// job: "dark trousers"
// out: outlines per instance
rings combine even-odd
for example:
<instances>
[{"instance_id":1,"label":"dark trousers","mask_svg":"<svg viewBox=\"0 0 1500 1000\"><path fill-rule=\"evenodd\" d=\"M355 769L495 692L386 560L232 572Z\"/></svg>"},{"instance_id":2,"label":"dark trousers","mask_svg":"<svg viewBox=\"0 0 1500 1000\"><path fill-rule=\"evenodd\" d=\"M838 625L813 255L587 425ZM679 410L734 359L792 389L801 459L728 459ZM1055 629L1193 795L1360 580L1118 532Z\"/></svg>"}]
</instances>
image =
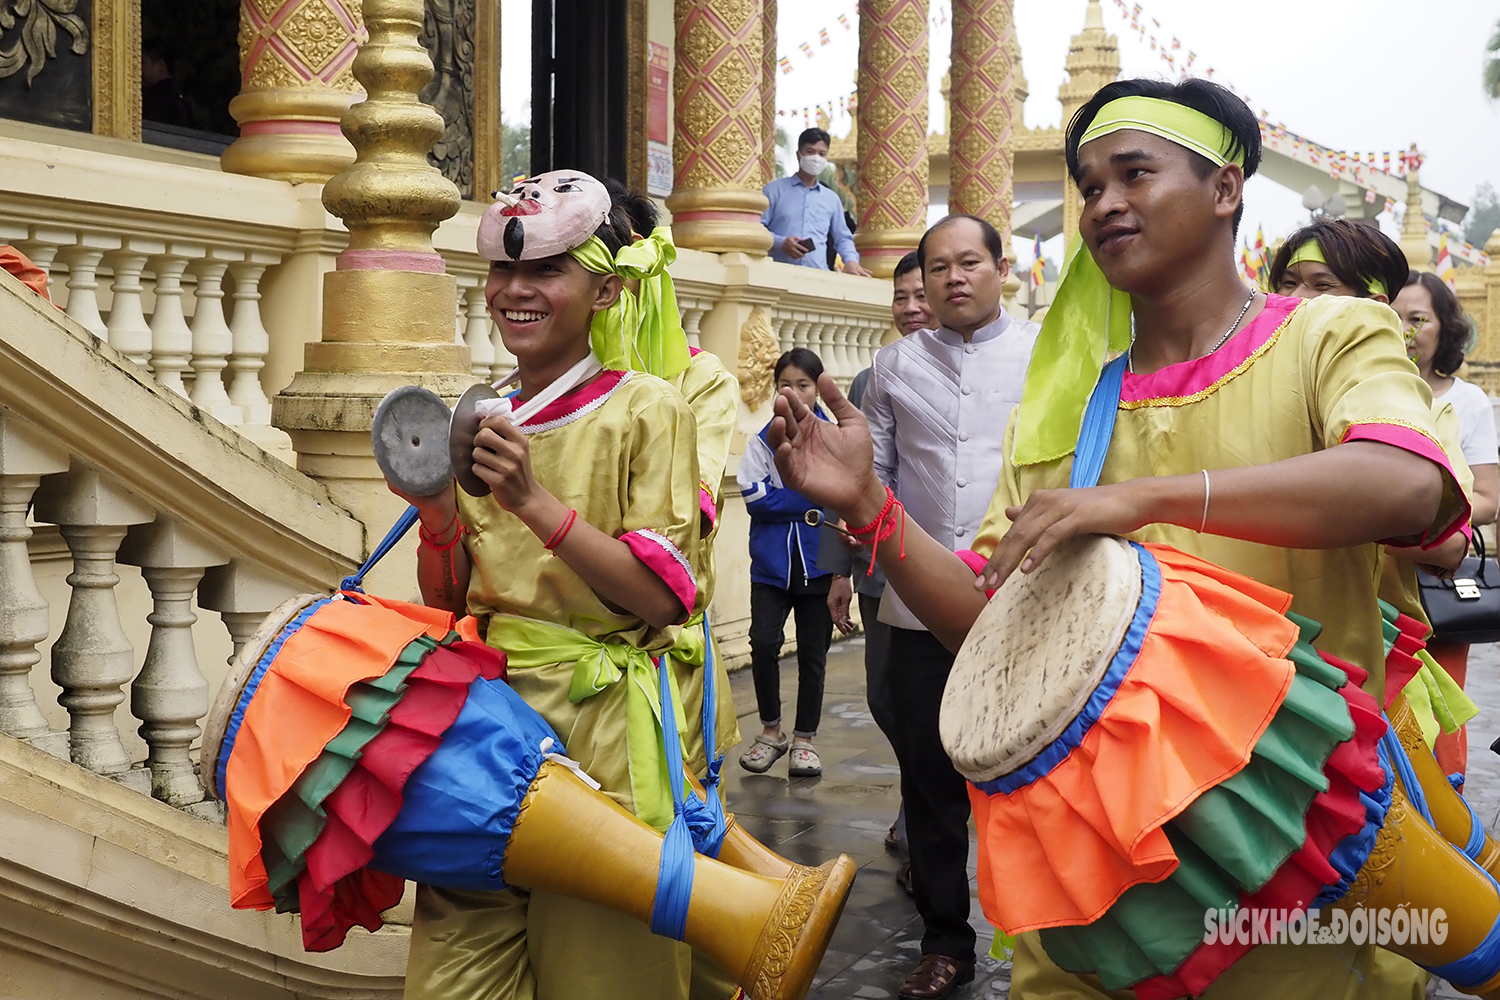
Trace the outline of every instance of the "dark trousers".
<instances>
[{"instance_id":1,"label":"dark trousers","mask_svg":"<svg viewBox=\"0 0 1500 1000\"><path fill-rule=\"evenodd\" d=\"M894 708L890 685L890 647L892 627L877 620L880 598L859 594L858 599L861 618L866 637L865 662L867 704L878 727L894 747L896 738Z\"/></svg>"},{"instance_id":2,"label":"dark trousers","mask_svg":"<svg viewBox=\"0 0 1500 1000\"><path fill-rule=\"evenodd\" d=\"M926 631L891 628L890 683L897 728L895 747L900 767L915 901L925 926L921 951L965 959L974 958L975 932L968 923L970 894L967 866L969 850L968 823L971 811L965 781L955 770L940 741L938 725L940 702L955 656Z\"/></svg>"},{"instance_id":3,"label":"dark trousers","mask_svg":"<svg viewBox=\"0 0 1500 1000\"><path fill-rule=\"evenodd\" d=\"M783 588L761 583L752 583L750 640L753 676L760 718L763 725L775 725L782 720L779 659L784 639L784 626L789 613L794 613L797 633L798 688L794 735L810 738L816 734L820 722L827 657L833 627L827 601L832 578L827 575L806 581L794 564L791 588Z\"/></svg>"}]
</instances>

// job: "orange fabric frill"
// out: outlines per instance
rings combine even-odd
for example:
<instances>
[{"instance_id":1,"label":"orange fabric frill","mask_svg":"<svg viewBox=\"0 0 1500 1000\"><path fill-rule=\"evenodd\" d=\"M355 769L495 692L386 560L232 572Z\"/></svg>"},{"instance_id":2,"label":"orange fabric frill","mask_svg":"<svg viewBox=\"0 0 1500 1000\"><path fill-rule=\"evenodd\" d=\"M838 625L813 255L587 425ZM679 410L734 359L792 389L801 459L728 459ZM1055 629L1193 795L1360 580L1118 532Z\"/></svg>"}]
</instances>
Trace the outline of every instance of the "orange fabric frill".
<instances>
[{"instance_id":1,"label":"orange fabric frill","mask_svg":"<svg viewBox=\"0 0 1500 1000\"><path fill-rule=\"evenodd\" d=\"M358 600L333 601L321 608L284 643L246 710L226 769L231 904L237 908L269 909L274 905L261 855L260 821L266 810L283 795L349 721L352 713L343 700L352 684L383 676L408 644L423 633L441 641L452 629L453 615L430 608L358 594Z\"/></svg>"},{"instance_id":2,"label":"orange fabric frill","mask_svg":"<svg viewBox=\"0 0 1500 1000\"><path fill-rule=\"evenodd\" d=\"M1202 793L1240 771L1289 690L1296 670L1284 657L1298 639L1298 627L1284 616L1291 596L1163 545L1146 545L1162 569L1161 597L1140 653L1108 706L1074 751L1050 773L1013 793L990 795L971 785L969 791L979 835L978 885L982 907L988 920L1010 934L1048 927L1086 924L1098 918L1130 885L1164 880L1179 863L1162 827Z\"/></svg>"}]
</instances>

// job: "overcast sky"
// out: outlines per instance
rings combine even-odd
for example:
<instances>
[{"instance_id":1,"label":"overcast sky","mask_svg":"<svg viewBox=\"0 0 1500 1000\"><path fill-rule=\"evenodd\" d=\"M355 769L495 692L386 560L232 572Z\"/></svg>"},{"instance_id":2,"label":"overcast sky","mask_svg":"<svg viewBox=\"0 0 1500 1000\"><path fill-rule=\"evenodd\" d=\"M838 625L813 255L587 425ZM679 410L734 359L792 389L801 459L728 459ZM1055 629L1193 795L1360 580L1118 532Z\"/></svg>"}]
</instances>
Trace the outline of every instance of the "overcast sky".
<instances>
[{"instance_id":1,"label":"overcast sky","mask_svg":"<svg viewBox=\"0 0 1500 1000\"><path fill-rule=\"evenodd\" d=\"M1216 80L1229 83L1289 129L1332 148L1353 151L1398 151L1415 141L1427 158L1422 171L1424 185L1468 205L1479 182L1500 183L1500 105L1487 101L1480 88L1485 45L1500 15L1496 0L1427 0L1420 4L1387 0L1367 0L1357 5L1326 0L1260 0L1253 4L1198 0L1141 0L1141 23L1160 41L1180 40L1179 58L1192 49L1197 55L1195 69L1213 66ZM778 73L778 108L789 109L822 103L834 105L854 89L857 59L857 25L854 0L781 1L778 30L781 53L795 66L791 74ZM1058 88L1065 78L1063 65L1070 37L1082 28L1086 0L1015 0L1016 18L1030 94L1024 113L1027 126L1059 125ZM1299 194L1254 177L1247 188L1246 225L1263 225L1269 240L1307 221ZM1101 0L1106 30L1118 36L1123 76L1168 76L1171 70L1127 24L1113 0ZM941 125L939 82L948 65L949 32L946 24L931 29L931 120ZM525 73L514 61L502 70L502 99L509 116L524 103ZM529 1L505 0L506 38L516 40ZM949 0L930 0L931 12L940 19L949 11ZM1029 247L1015 247L1023 262L1030 259ZM814 51L810 60L798 48L805 41ZM820 44L819 29L828 29L829 45ZM837 15L844 13L852 29L842 27ZM846 117L833 130L848 131ZM788 126L795 136L800 117Z\"/></svg>"}]
</instances>

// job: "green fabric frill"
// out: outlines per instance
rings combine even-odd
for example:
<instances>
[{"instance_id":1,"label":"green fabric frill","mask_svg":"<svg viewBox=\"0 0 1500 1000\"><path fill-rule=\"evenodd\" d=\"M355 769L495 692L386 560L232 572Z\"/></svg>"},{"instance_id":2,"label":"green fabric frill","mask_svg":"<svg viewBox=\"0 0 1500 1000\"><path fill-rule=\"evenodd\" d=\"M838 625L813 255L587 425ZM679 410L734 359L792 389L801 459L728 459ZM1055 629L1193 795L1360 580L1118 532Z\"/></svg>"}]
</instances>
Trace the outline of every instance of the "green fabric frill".
<instances>
[{"instance_id":1,"label":"green fabric frill","mask_svg":"<svg viewBox=\"0 0 1500 1000\"><path fill-rule=\"evenodd\" d=\"M274 896L277 912L295 912L300 908L296 879L306 865L305 854L325 828L326 818L323 803L354 769L365 747L386 727L390 711L406 692L406 680L440 644L427 635L421 635L408 644L383 676L352 685L344 698L352 714L344 729L340 731L292 785L290 791L275 802L261 818L262 856L268 875L268 887ZM443 642L457 639L456 632Z\"/></svg>"},{"instance_id":2,"label":"green fabric frill","mask_svg":"<svg viewBox=\"0 0 1500 1000\"><path fill-rule=\"evenodd\" d=\"M1302 633L1288 656L1297 670L1288 694L1254 748L1247 767L1201 795L1163 828L1180 862L1164 881L1131 886L1099 919L1088 925L1041 930L1041 940L1052 961L1072 972L1098 974L1106 989L1120 989L1151 977L1172 973L1203 942L1205 910L1234 908L1242 895L1259 891L1307 839L1306 816L1315 796L1329 788L1323 768L1335 748L1355 734L1347 704L1336 690L1348 681L1346 674L1324 661L1309 642L1321 628L1310 620L1289 614Z\"/></svg>"}]
</instances>

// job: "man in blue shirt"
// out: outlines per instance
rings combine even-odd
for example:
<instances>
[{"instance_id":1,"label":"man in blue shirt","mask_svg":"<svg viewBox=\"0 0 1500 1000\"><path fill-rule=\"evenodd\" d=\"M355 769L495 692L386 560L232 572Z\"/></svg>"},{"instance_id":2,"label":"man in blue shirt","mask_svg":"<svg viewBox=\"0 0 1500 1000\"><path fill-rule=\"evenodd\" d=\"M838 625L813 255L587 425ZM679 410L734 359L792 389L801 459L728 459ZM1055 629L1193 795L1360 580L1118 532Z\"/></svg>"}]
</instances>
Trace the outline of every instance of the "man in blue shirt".
<instances>
[{"instance_id":1,"label":"man in blue shirt","mask_svg":"<svg viewBox=\"0 0 1500 1000\"><path fill-rule=\"evenodd\" d=\"M771 181L762 189L770 204L760 220L772 234L774 241L769 255L777 261L828 270L826 248L831 234L835 250L843 260L845 273L863 276L871 274L858 263L859 256L845 220L842 202L834 191L817 180L827 166L830 136L820 128L808 128L801 133L798 142L798 170L794 175Z\"/></svg>"}]
</instances>

